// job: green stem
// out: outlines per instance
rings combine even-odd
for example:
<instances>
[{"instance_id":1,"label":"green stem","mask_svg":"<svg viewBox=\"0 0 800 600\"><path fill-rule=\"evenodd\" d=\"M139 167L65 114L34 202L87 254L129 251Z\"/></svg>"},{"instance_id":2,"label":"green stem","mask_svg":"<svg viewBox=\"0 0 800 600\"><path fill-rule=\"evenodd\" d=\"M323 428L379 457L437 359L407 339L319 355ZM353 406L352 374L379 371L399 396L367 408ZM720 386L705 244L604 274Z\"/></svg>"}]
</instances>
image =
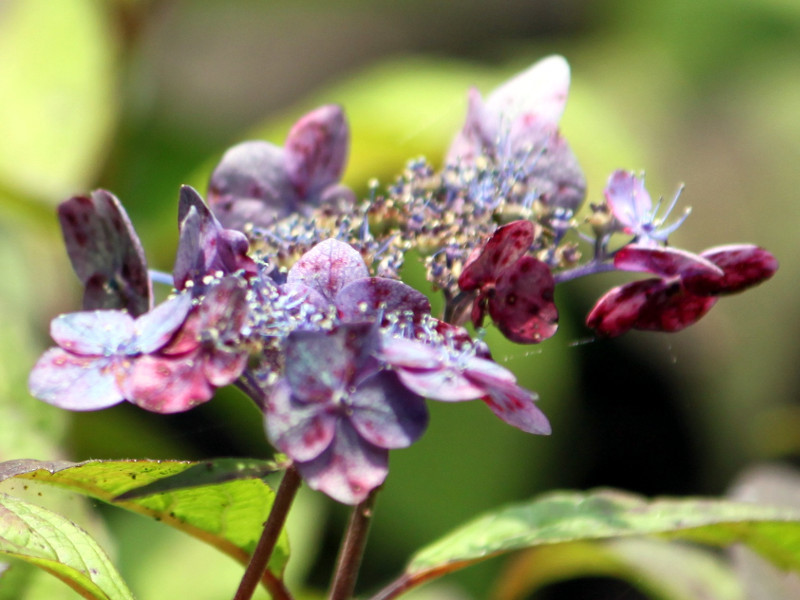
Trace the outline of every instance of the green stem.
<instances>
[{"instance_id":1,"label":"green stem","mask_svg":"<svg viewBox=\"0 0 800 600\"><path fill-rule=\"evenodd\" d=\"M233 600L250 600L256 588L264 573L280 533L285 523L287 515L301 482L300 477L293 465L287 469L282 479L260 539L248 565ZM287 600L291 597L281 586L283 598ZM272 589L275 600L284 600L278 596L277 597Z\"/></svg>"},{"instance_id":2,"label":"green stem","mask_svg":"<svg viewBox=\"0 0 800 600\"><path fill-rule=\"evenodd\" d=\"M374 504L378 489L374 489L363 502L354 507L338 557L336 570L329 595L329 600L347 600L352 597L359 569L366 544L367 535L370 527Z\"/></svg>"}]
</instances>

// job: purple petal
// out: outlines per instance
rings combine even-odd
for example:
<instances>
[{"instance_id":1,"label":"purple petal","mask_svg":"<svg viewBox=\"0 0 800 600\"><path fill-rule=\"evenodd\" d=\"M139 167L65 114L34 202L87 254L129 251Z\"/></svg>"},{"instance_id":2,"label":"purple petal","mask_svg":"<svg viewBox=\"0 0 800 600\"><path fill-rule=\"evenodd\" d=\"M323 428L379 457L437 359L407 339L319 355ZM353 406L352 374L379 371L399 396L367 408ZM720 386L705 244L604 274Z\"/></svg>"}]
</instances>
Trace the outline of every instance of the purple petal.
<instances>
[{"instance_id":1,"label":"purple petal","mask_svg":"<svg viewBox=\"0 0 800 600\"><path fill-rule=\"evenodd\" d=\"M192 300L189 293L182 293L157 306L151 311L137 318L134 324L136 335L131 351L146 354L153 352L163 347L170 339L176 331L184 322L192 306Z\"/></svg>"},{"instance_id":2,"label":"purple petal","mask_svg":"<svg viewBox=\"0 0 800 600\"><path fill-rule=\"evenodd\" d=\"M292 398L292 390L286 380L281 380L274 386L267 400L265 415L266 433L271 442L280 450L296 461L308 461L317 457L330 445L335 433L337 417L323 404L300 402Z\"/></svg>"},{"instance_id":3,"label":"purple petal","mask_svg":"<svg viewBox=\"0 0 800 600\"><path fill-rule=\"evenodd\" d=\"M495 281L506 268L518 260L530 247L534 238L534 224L526 219L509 223L497 229L483 247L479 254L467 262L458 280L459 287L465 291L473 290L487 283Z\"/></svg>"},{"instance_id":4,"label":"purple petal","mask_svg":"<svg viewBox=\"0 0 800 600\"><path fill-rule=\"evenodd\" d=\"M335 303L341 318L345 320L362 320L368 318L375 318L381 310L387 313L408 311L417 317L430 313L430 303L425 295L406 284L400 281L377 277L371 277L353 281L343 287L337 294L335 298Z\"/></svg>"},{"instance_id":5,"label":"purple petal","mask_svg":"<svg viewBox=\"0 0 800 600\"><path fill-rule=\"evenodd\" d=\"M341 326L331 331L294 331L288 337L286 345L286 364L285 375L295 397L304 402L327 402L335 395L353 385L355 378L377 344L377 338L373 336L370 324L351 324Z\"/></svg>"},{"instance_id":6,"label":"purple petal","mask_svg":"<svg viewBox=\"0 0 800 600\"><path fill-rule=\"evenodd\" d=\"M634 173L618 169L611 174L604 192L607 203L614 216L626 229L626 233L635 233L641 224L649 222L652 209L652 201L649 194L645 188L643 178L636 177Z\"/></svg>"},{"instance_id":7,"label":"purple petal","mask_svg":"<svg viewBox=\"0 0 800 600\"><path fill-rule=\"evenodd\" d=\"M241 269L250 274L256 274L256 266L253 260L247 256L249 244L244 234L235 230L225 229L211 212L196 191L188 186L182 186L180 195L179 212L180 239L173 274L175 285L178 289L183 289L188 281L192 281L196 288L202 288L204 276L220 272L225 275L233 273Z\"/></svg>"},{"instance_id":8,"label":"purple petal","mask_svg":"<svg viewBox=\"0 0 800 600\"><path fill-rule=\"evenodd\" d=\"M553 300L555 283L551 272L546 264L530 256L523 256L503 272L497 281L493 295L488 298L489 314L502 333L509 339L518 343L539 343L555 334L558 323L558 312Z\"/></svg>"},{"instance_id":9,"label":"purple petal","mask_svg":"<svg viewBox=\"0 0 800 600\"><path fill-rule=\"evenodd\" d=\"M538 153L531 159L530 170L526 183L529 189L535 189L541 202L548 207L558 207L568 210L567 214L563 218L570 219L584 201L586 194L586 179L576 157L564 138L556 132L542 141L542 152Z\"/></svg>"},{"instance_id":10,"label":"purple petal","mask_svg":"<svg viewBox=\"0 0 800 600\"><path fill-rule=\"evenodd\" d=\"M346 243L333 239L328 239L317 244L302 256L292 267L288 272L287 284L301 283L319 292L328 300L333 303L337 293L347 284L358 279L364 278L369 275L366 265L359 252Z\"/></svg>"},{"instance_id":11,"label":"purple petal","mask_svg":"<svg viewBox=\"0 0 800 600\"><path fill-rule=\"evenodd\" d=\"M382 484L388 473L388 451L377 447L362 439L346 419L339 419L333 443L317 458L309 462L300 462L296 463L299 472L310 488L321 491L339 502L354 505L364 501L371 491Z\"/></svg>"},{"instance_id":12,"label":"purple petal","mask_svg":"<svg viewBox=\"0 0 800 600\"><path fill-rule=\"evenodd\" d=\"M28 383L30 392L34 397L64 409L80 411L101 409L120 403L125 399L118 387L115 376L114 359L110 358L88 357L77 356L58 348L51 348L42 355L31 371Z\"/></svg>"},{"instance_id":13,"label":"purple petal","mask_svg":"<svg viewBox=\"0 0 800 600\"><path fill-rule=\"evenodd\" d=\"M382 339L379 355L382 360L393 366L414 369L437 369L441 364L440 354L427 344L409 339L385 335Z\"/></svg>"},{"instance_id":14,"label":"purple petal","mask_svg":"<svg viewBox=\"0 0 800 600\"><path fill-rule=\"evenodd\" d=\"M646 272L668 278L679 275L683 278L699 276L721 276L723 273L722 269L704 257L685 251L673 248L660 248L631 244L619 249L614 258L614 265L618 270L637 272Z\"/></svg>"},{"instance_id":15,"label":"purple petal","mask_svg":"<svg viewBox=\"0 0 800 600\"><path fill-rule=\"evenodd\" d=\"M308 198L320 193L324 188L337 182L341 178L346 162L349 144L349 129L341 107L334 105L325 105L303 116L290 130L285 145L285 161L286 171L300 198Z\"/></svg>"},{"instance_id":16,"label":"purple petal","mask_svg":"<svg viewBox=\"0 0 800 600\"><path fill-rule=\"evenodd\" d=\"M775 257L769 252L757 246L756 245L731 245L715 247L702 252L701 256L718 266L725 273L721 276L714 276L694 275L683 278L684 286L692 292L701 295L715 295L736 293L748 288L759 284L773 276L778 268L778 263Z\"/></svg>"},{"instance_id":17,"label":"purple petal","mask_svg":"<svg viewBox=\"0 0 800 600\"><path fill-rule=\"evenodd\" d=\"M76 196L62 203L57 211L69 257L77 276L86 287L83 304L84 309L125 309L136 317L150 309L152 293L145 256L140 242L126 213L117 198L105 190L97 190L90 196Z\"/></svg>"},{"instance_id":18,"label":"purple petal","mask_svg":"<svg viewBox=\"0 0 800 600\"><path fill-rule=\"evenodd\" d=\"M294 283L287 283L280 286L281 291L294 298L300 299L305 303L312 305L323 313L332 307L332 302L327 299L318 291L302 283Z\"/></svg>"},{"instance_id":19,"label":"purple petal","mask_svg":"<svg viewBox=\"0 0 800 600\"><path fill-rule=\"evenodd\" d=\"M252 141L239 144L229 149L211 175L208 191L208 204L224 227L243 231L247 225L265 227L297 210L297 195L286 171L284 149L262 141Z\"/></svg>"},{"instance_id":20,"label":"purple petal","mask_svg":"<svg viewBox=\"0 0 800 600\"><path fill-rule=\"evenodd\" d=\"M99 310L95 311L85 311L61 315L52 320L50 330L51 336L58 345L65 349L77 354L102 356L128 352L133 342L135 335L134 319L126 312L118 310Z\"/></svg>"},{"instance_id":21,"label":"purple petal","mask_svg":"<svg viewBox=\"0 0 800 600\"><path fill-rule=\"evenodd\" d=\"M422 435L428 423L428 413L425 405L424 398L410 391L399 381L395 373L388 371L382 371L361 382L349 399L348 404L352 410L350 420L353 426L364 439L381 448L397 448L408 447Z\"/></svg>"},{"instance_id":22,"label":"purple petal","mask_svg":"<svg viewBox=\"0 0 800 600\"><path fill-rule=\"evenodd\" d=\"M477 157L485 154L494 155L500 123L499 116L487 110L479 91L472 87L468 93L468 106L464 126L452 141L445 160L446 164L472 164Z\"/></svg>"},{"instance_id":23,"label":"purple petal","mask_svg":"<svg viewBox=\"0 0 800 600\"><path fill-rule=\"evenodd\" d=\"M228 351L224 349L219 349L213 352L206 351L204 356L203 371L205 377L210 384L215 387L222 387L233 383L242 373L247 366L249 355L245 352L238 352Z\"/></svg>"},{"instance_id":24,"label":"purple petal","mask_svg":"<svg viewBox=\"0 0 800 600\"><path fill-rule=\"evenodd\" d=\"M195 354L176 358L172 358L155 355L144 355L135 361L131 370L121 383L123 393L129 401L149 411L166 414L186 411L211 399L214 391L206 379L201 362Z\"/></svg>"}]
</instances>

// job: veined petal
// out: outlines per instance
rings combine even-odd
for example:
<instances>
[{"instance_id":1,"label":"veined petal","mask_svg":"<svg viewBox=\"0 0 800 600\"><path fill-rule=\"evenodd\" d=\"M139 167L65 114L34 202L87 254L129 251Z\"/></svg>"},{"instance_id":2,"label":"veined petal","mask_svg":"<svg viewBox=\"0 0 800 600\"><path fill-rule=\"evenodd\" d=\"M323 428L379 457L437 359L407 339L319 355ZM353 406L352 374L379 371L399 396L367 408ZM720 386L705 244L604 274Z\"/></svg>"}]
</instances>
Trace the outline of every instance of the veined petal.
<instances>
[{"instance_id":1,"label":"veined petal","mask_svg":"<svg viewBox=\"0 0 800 600\"><path fill-rule=\"evenodd\" d=\"M366 265L359 252L346 243L333 239L328 239L316 245L303 255L292 267L288 272L287 284L301 283L316 290L328 300L333 303L338 292L347 284L358 279L368 277L369 273Z\"/></svg>"},{"instance_id":2,"label":"veined petal","mask_svg":"<svg viewBox=\"0 0 800 600\"><path fill-rule=\"evenodd\" d=\"M474 290L487 283L495 281L505 269L518 260L530 247L534 238L534 224L526 220L519 220L507 224L498 228L485 244L482 250L474 258L466 264L458 280L459 287L465 291Z\"/></svg>"},{"instance_id":3,"label":"veined petal","mask_svg":"<svg viewBox=\"0 0 800 600\"><path fill-rule=\"evenodd\" d=\"M652 206L652 200L644 185L644 179L636 176L634 173L622 170L617 170L612 173L604 190L606 201L614 216L626 229L628 233L635 233L642 224L650 221Z\"/></svg>"},{"instance_id":4,"label":"veined petal","mask_svg":"<svg viewBox=\"0 0 800 600\"><path fill-rule=\"evenodd\" d=\"M130 371L121 383L123 393L129 401L149 411L166 414L186 411L211 399L214 390L206 379L201 360L197 354L175 358L153 355L141 356L135 360Z\"/></svg>"},{"instance_id":5,"label":"veined petal","mask_svg":"<svg viewBox=\"0 0 800 600\"><path fill-rule=\"evenodd\" d=\"M308 462L296 462L297 469L310 488L321 491L335 500L347 504L354 505L365 500L371 491L382 484L388 473L388 450L376 446L363 439L346 419L339 419L337 425L333 443L318 457Z\"/></svg>"},{"instance_id":6,"label":"veined petal","mask_svg":"<svg viewBox=\"0 0 800 600\"><path fill-rule=\"evenodd\" d=\"M319 456L330 444L334 436L338 417L330 412L324 404L300 402L292 398L292 390L285 379L274 385L267 401L265 416L265 424L267 436L276 447L296 461L309 461Z\"/></svg>"},{"instance_id":7,"label":"veined petal","mask_svg":"<svg viewBox=\"0 0 800 600\"><path fill-rule=\"evenodd\" d=\"M335 303L340 315L343 320L363 320L369 318L374 318L382 311L389 313L407 311L418 317L430 313L430 303L425 295L408 285L400 281L379 277L368 277L353 281L344 286L337 294L335 298Z\"/></svg>"},{"instance_id":8,"label":"veined petal","mask_svg":"<svg viewBox=\"0 0 800 600\"><path fill-rule=\"evenodd\" d=\"M428 424L428 414L423 397L416 394L402 384L395 373L390 371L382 371L362 381L347 402L352 409L350 420L353 426L364 439L381 448L400 448L409 446L421 436Z\"/></svg>"},{"instance_id":9,"label":"veined petal","mask_svg":"<svg viewBox=\"0 0 800 600\"><path fill-rule=\"evenodd\" d=\"M125 400L117 384L113 367L114 358L106 358L77 356L58 348L51 348L42 355L31 371L28 382L30 392L34 397L64 409L79 411L95 410L115 405Z\"/></svg>"}]
</instances>

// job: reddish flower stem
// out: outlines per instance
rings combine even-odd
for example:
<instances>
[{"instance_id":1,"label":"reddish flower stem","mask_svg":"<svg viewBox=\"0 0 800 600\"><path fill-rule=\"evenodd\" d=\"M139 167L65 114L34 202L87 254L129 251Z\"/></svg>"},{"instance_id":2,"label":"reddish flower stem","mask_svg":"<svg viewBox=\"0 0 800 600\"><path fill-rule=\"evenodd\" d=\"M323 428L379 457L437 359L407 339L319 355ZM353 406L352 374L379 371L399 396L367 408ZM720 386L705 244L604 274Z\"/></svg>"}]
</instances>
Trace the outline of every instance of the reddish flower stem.
<instances>
[{"instance_id":1,"label":"reddish flower stem","mask_svg":"<svg viewBox=\"0 0 800 600\"><path fill-rule=\"evenodd\" d=\"M351 598L354 590L361 561L363 556L378 488L373 490L363 502L354 507L338 557L336 570L329 595L329 600L347 600Z\"/></svg>"},{"instance_id":2,"label":"reddish flower stem","mask_svg":"<svg viewBox=\"0 0 800 600\"><path fill-rule=\"evenodd\" d=\"M250 600L256 588L264 573L276 543L285 523L287 515L302 480L293 465L287 469L282 479L273 504L256 548L246 569L233 600ZM283 596L279 597L274 595L273 586L270 586L273 596L277 600L290 600L290 596L282 585L280 590Z\"/></svg>"}]
</instances>

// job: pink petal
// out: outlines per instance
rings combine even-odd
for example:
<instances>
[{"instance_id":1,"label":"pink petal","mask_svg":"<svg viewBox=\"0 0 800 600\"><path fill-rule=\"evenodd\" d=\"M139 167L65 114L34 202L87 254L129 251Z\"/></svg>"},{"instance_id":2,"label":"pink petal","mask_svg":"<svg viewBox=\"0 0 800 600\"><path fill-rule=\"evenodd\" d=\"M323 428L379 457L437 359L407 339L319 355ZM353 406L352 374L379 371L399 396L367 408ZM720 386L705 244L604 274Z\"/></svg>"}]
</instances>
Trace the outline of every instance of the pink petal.
<instances>
[{"instance_id":1,"label":"pink petal","mask_svg":"<svg viewBox=\"0 0 800 600\"><path fill-rule=\"evenodd\" d=\"M640 223L648 219L652 209L652 200L644 185L644 178L637 177L634 173L622 170L617 170L612 173L604 190L606 201L614 216L626 229L626 233L632 233Z\"/></svg>"},{"instance_id":2,"label":"pink petal","mask_svg":"<svg viewBox=\"0 0 800 600\"><path fill-rule=\"evenodd\" d=\"M51 336L56 343L63 348L77 354L102 356L120 353L125 353L130 350L135 336L134 319L126 312L119 310L97 310L64 314L57 317L51 321L50 332Z\"/></svg>"},{"instance_id":3,"label":"pink petal","mask_svg":"<svg viewBox=\"0 0 800 600\"><path fill-rule=\"evenodd\" d=\"M532 222L525 220L519 220L507 224L497 229L485 244L481 252L466 264L458 280L459 287L465 291L473 290L487 283L496 281L504 269L519 259L530 247L533 241L535 228Z\"/></svg>"},{"instance_id":4,"label":"pink petal","mask_svg":"<svg viewBox=\"0 0 800 600\"><path fill-rule=\"evenodd\" d=\"M491 387L487 396L483 399L495 415L507 423L525 432L540 435L550 435L551 427L546 415L534 404L537 398L535 394L517 385L511 385Z\"/></svg>"},{"instance_id":5,"label":"pink petal","mask_svg":"<svg viewBox=\"0 0 800 600\"><path fill-rule=\"evenodd\" d=\"M299 196L305 198L319 193L326 187L335 183L341 178L347 159L349 143L349 129L341 107L334 105L325 105L303 116L291 129L285 144L285 164L287 173Z\"/></svg>"},{"instance_id":6,"label":"pink petal","mask_svg":"<svg viewBox=\"0 0 800 600\"><path fill-rule=\"evenodd\" d=\"M673 248L661 248L630 244L618 250L614 258L614 265L618 270L637 272L647 272L667 278L679 275L683 278L699 276L719 276L723 274L722 269L706 258L686 251Z\"/></svg>"},{"instance_id":7,"label":"pink petal","mask_svg":"<svg viewBox=\"0 0 800 600\"><path fill-rule=\"evenodd\" d=\"M717 297L699 296L691 293L684 289L677 281L652 292L641 310L634 327L640 330L671 332L679 331L698 321L717 301Z\"/></svg>"},{"instance_id":8,"label":"pink petal","mask_svg":"<svg viewBox=\"0 0 800 600\"><path fill-rule=\"evenodd\" d=\"M486 108L479 91L472 87L468 93L468 103L466 119L463 128L454 138L449 149L445 160L446 164L455 164L459 163L470 164L478 157L487 153L493 154L497 140L500 121L499 117Z\"/></svg>"},{"instance_id":9,"label":"pink petal","mask_svg":"<svg viewBox=\"0 0 800 600\"><path fill-rule=\"evenodd\" d=\"M163 302L147 313L137 318L134 324L136 335L134 347L130 352L150 353L162 348L170 339L185 320L192 307L192 300L189 292L183 292Z\"/></svg>"},{"instance_id":10,"label":"pink petal","mask_svg":"<svg viewBox=\"0 0 800 600\"><path fill-rule=\"evenodd\" d=\"M368 270L360 253L346 243L333 239L328 239L316 245L303 255L290 269L287 278L287 284L301 283L319 292L329 301L333 303L337 293L348 283L369 276Z\"/></svg>"},{"instance_id":11,"label":"pink petal","mask_svg":"<svg viewBox=\"0 0 800 600\"><path fill-rule=\"evenodd\" d=\"M633 328L643 307L651 294L657 292L668 285L661 279L648 279L634 282L613 288L598 301L587 317L586 324L600 335L608 337L614 337L622 334Z\"/></svg>"},{"instance_id":12,"label":"pink petal","mask_svg":"<svg viewBox=\"0 0 800 600\"><path fill-rule=\"evenodd\" d=\"M518 343L538 343L554 335L557 329L558 312L553 300L555 283L552 274L546 264L530 256L524 256L504 271L498 280L493 295L488 298L488 309L493 321L507 338Z\"/></svg>"},{"instance_id":13,"label":"pink petal","mask_svg":"<svg viewBox=\"0 0 800 600\"><path fill-rule=\"evenodd\" d=\"M206 379L199 356L192 354L181 358L170 358L153 355L147 355L140 357L135 361L131 370L121 383L123 393L129 401L149 411L166 414L186 411L211 399L214 390Z\"/></svg>"},{"instance_id":14,"label":"pink petal","mask_svg":"<svg viewBox=\"0 0 800 600\"><path fill-rule=\"evenodd\" d=\"M701 253L702 257L713 263L723 270L724 276L705 276L699 275L683 278L684 286L694 293L701 295L715 295L736 293L748 288L759 284L773 276L778 268L778 262L772 254L762 248L752 245L728 245L711 248Z\"/></svg>"}]
</instances>

